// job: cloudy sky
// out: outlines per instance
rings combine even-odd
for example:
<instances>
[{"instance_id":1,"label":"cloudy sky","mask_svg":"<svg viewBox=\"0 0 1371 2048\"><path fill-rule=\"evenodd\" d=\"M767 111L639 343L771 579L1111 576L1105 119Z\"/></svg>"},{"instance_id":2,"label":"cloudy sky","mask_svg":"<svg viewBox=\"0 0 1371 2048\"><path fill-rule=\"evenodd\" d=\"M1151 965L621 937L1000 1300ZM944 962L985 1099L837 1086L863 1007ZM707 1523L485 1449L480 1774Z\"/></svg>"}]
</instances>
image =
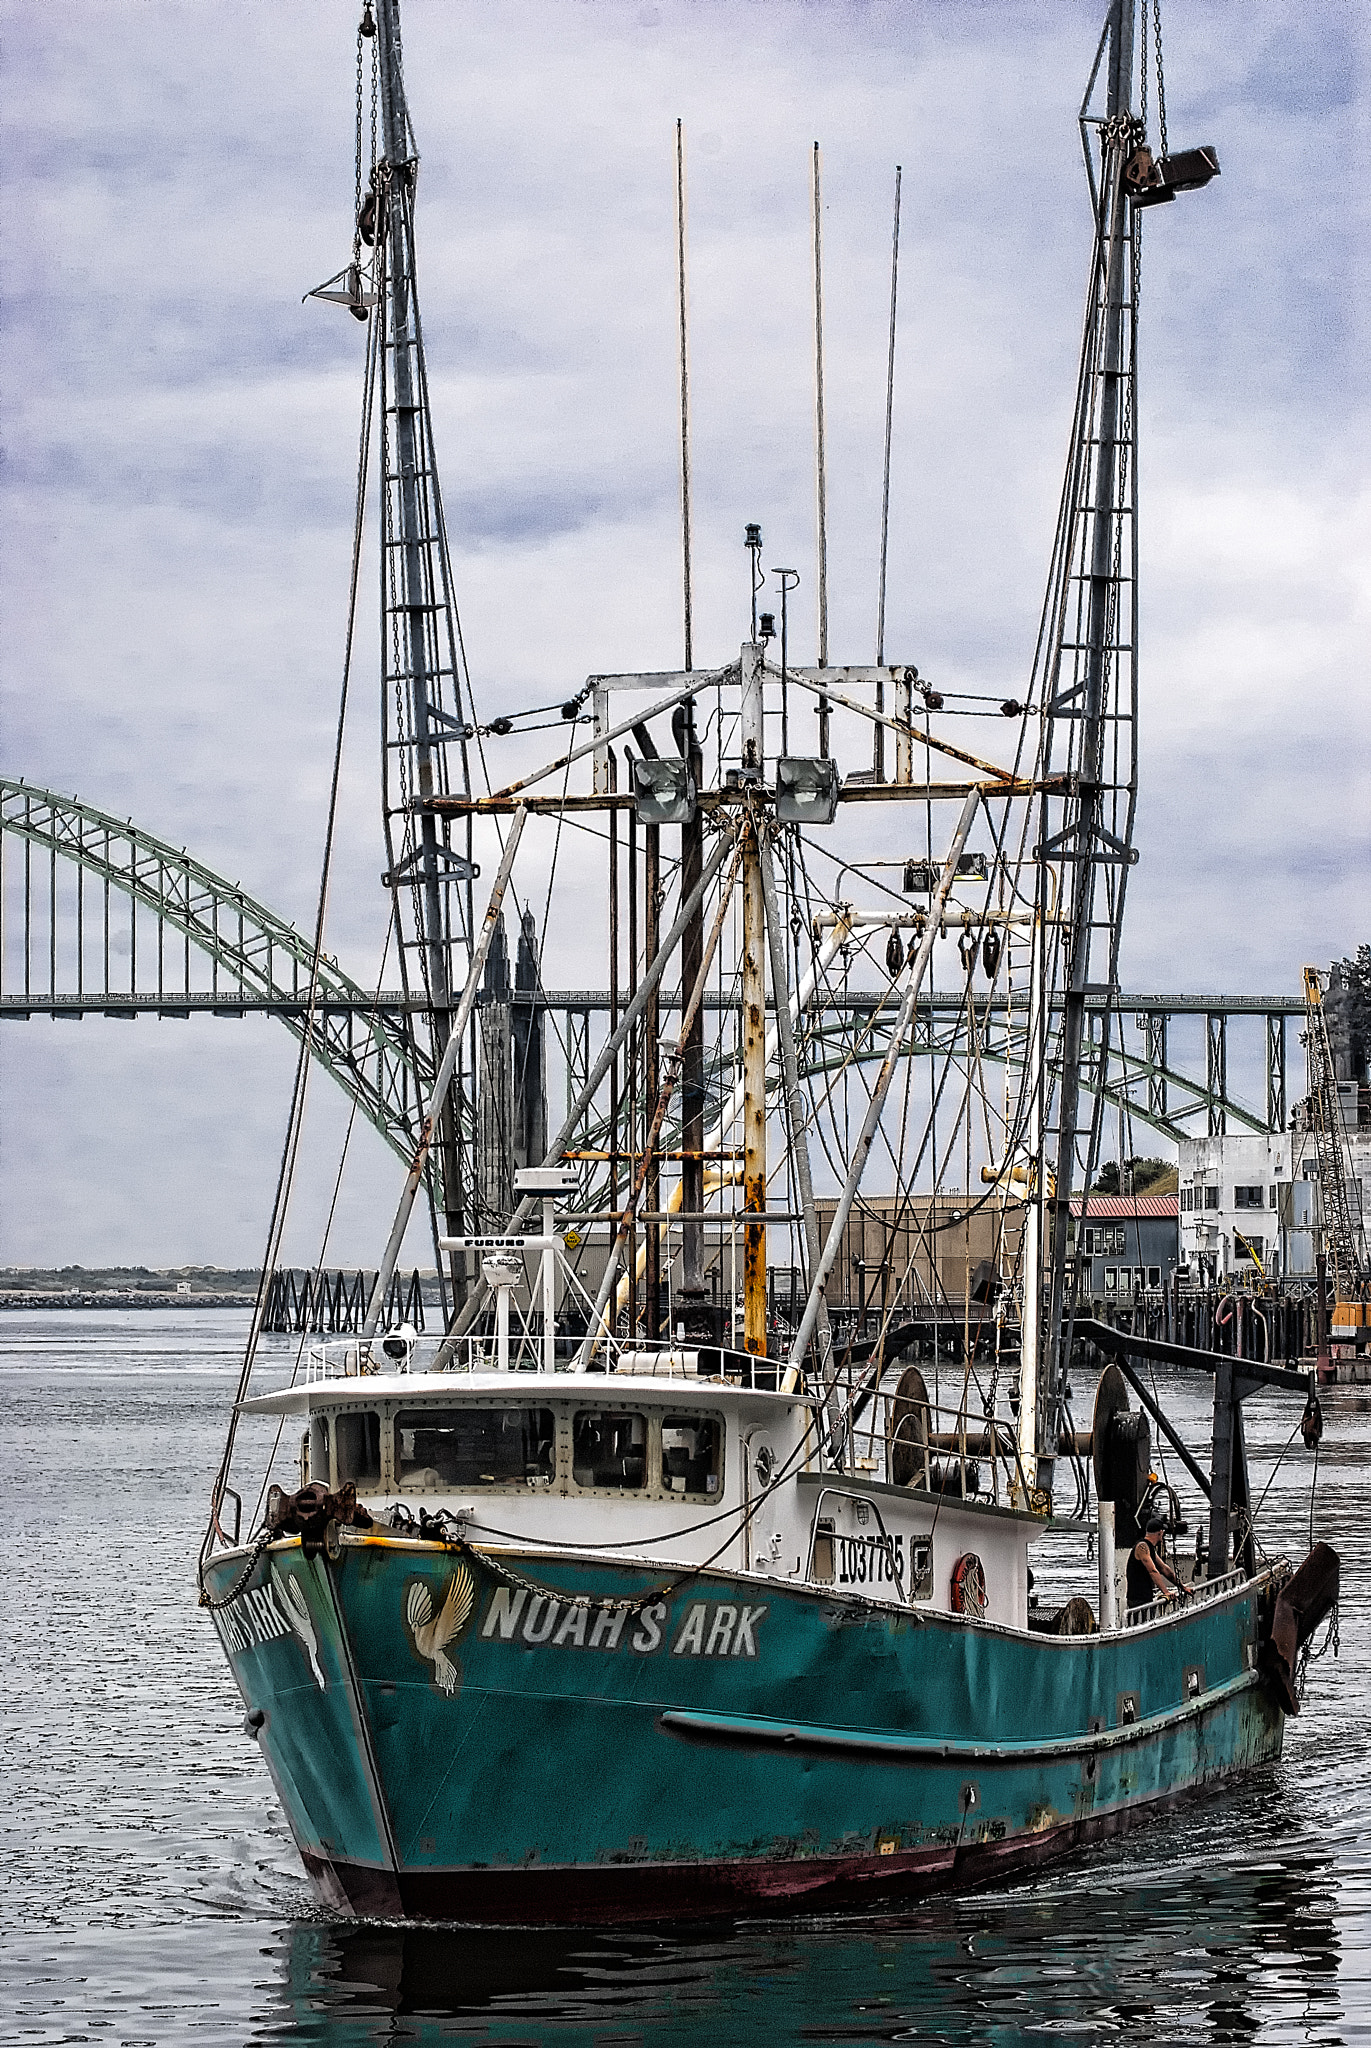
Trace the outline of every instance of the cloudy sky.
<instances>
[{"instance_id":1,"label":"cloudy sky","mask_svg":"<svg viewBox=\"0 0 1371 2048\"><path fill-rule=\"evenodd\" d=\"M1088 244L1075 111L1100 27L1096 0L747 1L405 0L408 88L421 149L421 268L433 395L466 641L486 713L562 697L591 671L679 660L672 200L673 121L689 136L699 659L727 659L744 632L741 524L763 522L769 560L813 565L807 181L812 140L824 145L832 652L871 658L892 175L902 163L905 193L887 648L951 687L1013 691L1030 656L1064 451ZM3 5L3 467L0 483L4 771L133 818L305 925L311 912L342 645L363 332L301 294L346 260L351 234L355 9L344 0L73 0ZM1130 988L1271 992L1371 936L1371 734L1366 673L1367 15L1340 2L1169 0L1164 15L1171 142L1217 144L1222 179L1148 218L1143 293L1143 790L1124 978ZM270 1021L102 1022L5 1025L1 1261L241 1262L259 1257L292 1060L288 1035ZM331 944L367 980L384 920L376 806L374 652L364 637ZM398 1170L367 1132L330 1255L371 1261ZM322 1078L313 1089L308 1160L323 1168L346 1106ZM306 1202L292 1254L315 1255L319 1213Z\"/></svg>"}]
</instances>

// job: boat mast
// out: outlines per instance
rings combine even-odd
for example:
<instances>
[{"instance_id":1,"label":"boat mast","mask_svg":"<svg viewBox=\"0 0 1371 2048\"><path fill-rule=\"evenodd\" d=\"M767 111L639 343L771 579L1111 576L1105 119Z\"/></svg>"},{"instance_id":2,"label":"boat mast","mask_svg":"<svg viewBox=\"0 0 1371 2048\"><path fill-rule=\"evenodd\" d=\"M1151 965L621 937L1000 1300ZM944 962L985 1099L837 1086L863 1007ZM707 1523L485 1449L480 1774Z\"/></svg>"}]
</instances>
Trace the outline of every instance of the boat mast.
<instances>
[{"instance_id":1,"label":"boat mast","mask_svg":"<svg viewBox=\"0 0 1371 2048\"><path fill-rule=\"evenodd\" d=\"M1038 1344L1025 1346L1025 1366L1036 1363L1037 1385L1026 1390L1036 1419L1037 1490L1050 1499L1075 1307L1067 1269L1071 1195L1080 1163L1086 1186L1095 1167L1102 1096L1095 1092L1085 1160L1078 1161L1083 1065L1104 1051L1086 1043L1086 995L1115 991L1124 879L1136 856L1131 844L1136 781L1136 630L1137 552L1134 369L1138 229L1124 173L1143 137L1131 108L1136 0L1113 0L1102 42L1106 106L1102 120L1081 113L1098 219L1073 444L1049 597L1053 624L1044 681L1044 771L1067 774L1071 793L1058 810L1044 798L1039 856L1039 933L1055 913L1065 917L1055 1128L1050 1113L1042 1133L1034 1216L1044 1219L1047 1246L1045 1290L1035 1274L1023 1305L1024 1320L1046 1316ZM1087 131L1096 129L1099 175L1094 174Z\"/></svg>"},{"instance_id":2,"label":"boat mast","mask_svg":"<svg viewBox=\"0 0 1371 2048\"><path fill-rule=\"evenodd\" d=\"M424 1026L435 1071L450 1034L453 983L465 979L465 957L454 977L453 947L470 952L472 929L470 823L462 853L450 846L450 826L428 808L433 798L470 790L458 628L436 462L416 284L414 202L418 162L404 94L399 0L375 0L382 157L373 170L378 264L378 311L385 324L380 350L382 410L381 465L383 800L389 861L386 882L395 891L397 932L406 994L416 966L422 983ZM436 1150L439 1183L435 1203L450 1238L465 1234L457 1104L463 1101L461 1070L446 1100ZM465 1287L457 1260L451 1272L459 1300Z\"/></svg>"}]
</instances>

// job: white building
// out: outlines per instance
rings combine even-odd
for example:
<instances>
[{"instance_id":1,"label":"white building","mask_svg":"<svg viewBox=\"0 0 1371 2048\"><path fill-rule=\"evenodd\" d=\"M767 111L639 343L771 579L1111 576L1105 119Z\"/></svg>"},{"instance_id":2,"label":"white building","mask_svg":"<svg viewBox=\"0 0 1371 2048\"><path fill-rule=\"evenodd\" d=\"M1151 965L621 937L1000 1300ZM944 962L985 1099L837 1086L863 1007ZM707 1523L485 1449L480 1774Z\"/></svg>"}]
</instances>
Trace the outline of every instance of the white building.
<instances>
[{"instance_id":1,"label":"white building","mask_svg":"<svg viewBox=\"0 0 1371 2048\"><path fill-rule=\"evenodd\" d=\"M1275 1134L1242 1133L1182 1140L1179 1146L1179 1222L1181 1267L1195 1282L1240 1275L1299 1278L1315 1274L1316 1228L1320 1220L1317 1158L1312 1137L1301 1129ZM1371 1217L1371 1127L1359 1126L1346 1130L1352 1170L1363 1217Z\"/></svg>"}]
</instances>

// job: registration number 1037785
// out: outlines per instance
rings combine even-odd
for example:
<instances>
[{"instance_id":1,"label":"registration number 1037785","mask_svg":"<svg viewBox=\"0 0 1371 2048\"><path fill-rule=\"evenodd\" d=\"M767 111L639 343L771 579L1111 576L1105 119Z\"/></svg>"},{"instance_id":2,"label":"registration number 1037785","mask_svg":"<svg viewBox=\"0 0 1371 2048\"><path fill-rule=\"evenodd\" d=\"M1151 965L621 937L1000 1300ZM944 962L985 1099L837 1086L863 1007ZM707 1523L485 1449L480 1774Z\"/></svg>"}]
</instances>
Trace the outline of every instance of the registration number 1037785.
<instances>
[{"instance_id":1,"label":"registration number 1037785","mask_svg":"<svg viewBox=\"0 0 1371 2048\"><path fill-rule=\"evenodd\" d=\"M902 1589L909 1598L923 1597L931 1584L932 1548L930 1539L915 1537L906 1542L905 1533L845 1535L835 1532L830 1536L833 1582L842 1585L890 1585Z\"/></svg>"}]
</instances>

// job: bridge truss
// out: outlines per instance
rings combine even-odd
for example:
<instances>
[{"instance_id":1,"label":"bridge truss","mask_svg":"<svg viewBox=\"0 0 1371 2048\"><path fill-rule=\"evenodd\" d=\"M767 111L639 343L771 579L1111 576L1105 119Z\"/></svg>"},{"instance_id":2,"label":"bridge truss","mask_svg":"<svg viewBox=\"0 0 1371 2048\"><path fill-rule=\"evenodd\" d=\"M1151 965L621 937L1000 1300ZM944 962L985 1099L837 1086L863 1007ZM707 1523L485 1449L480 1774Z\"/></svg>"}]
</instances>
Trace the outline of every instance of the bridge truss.
<instances>
[{"instance_id":1,"label":"bridge truss","mask_svg":"<svg viewBox=\"0 0 1371 2048\"><path fill-rule=\"evenodd\" d=\"M419 1123L416 1105L432 1078L427 1054L411 1032L407 1004L368 992L325 957L310 1001L312 942L292 925L188 855L132 825L70 798L11 779L0 779L0 1017L189 1017L197 1013L236 1018L258 1010L279 1018L356 1102L361 1112L408 1162Z\"/></svg>"},{"instance_id":2,"label":"bridge truss","mask_svg":"<svg viewBox=\"0 0 1371 2048\"><path fill-rule=\"evenodd\" d=\"M82 802L15 780L0 778L0 1019L268 1014L281 1020L348 1094L399 1157L409 1160L432 1070L427 1046L411 1027L421 1002L395 991L367 991L326 957L310 1004L311 942L292 925L184 852ZM1303 998L1146 993L1119 997L1102 1068L1098 1048L1103 1001L1088 997L1083 1084L1142 1126L1172 1140L1235 1129L1274 1133L1288 1126L1287 1028L1304 1015ZM895 1016L893 999L850 990L809 1015L800 1038L813 1073L881 1060ZM540 1010L549 1028L549 1062L562 1068L570 1104L608 1030L609 995L595 990L544 990L512 999ZM1003 998L946 994L920 1002L912 1054L945 1053L968 999L976 1006L982 1058L995 1064L1004 1060L1009 1022ZM1266 1103L1260 1109L1238 1098L1229 1086L1230 1028L1261 1031ZM1186 1022L1200 1045L1186 1058L1175 1050L1177 1027ZM579 1135L582 1146L592 1151L605 1135L592 1117Z\"/></svg>"}]
</instances>

